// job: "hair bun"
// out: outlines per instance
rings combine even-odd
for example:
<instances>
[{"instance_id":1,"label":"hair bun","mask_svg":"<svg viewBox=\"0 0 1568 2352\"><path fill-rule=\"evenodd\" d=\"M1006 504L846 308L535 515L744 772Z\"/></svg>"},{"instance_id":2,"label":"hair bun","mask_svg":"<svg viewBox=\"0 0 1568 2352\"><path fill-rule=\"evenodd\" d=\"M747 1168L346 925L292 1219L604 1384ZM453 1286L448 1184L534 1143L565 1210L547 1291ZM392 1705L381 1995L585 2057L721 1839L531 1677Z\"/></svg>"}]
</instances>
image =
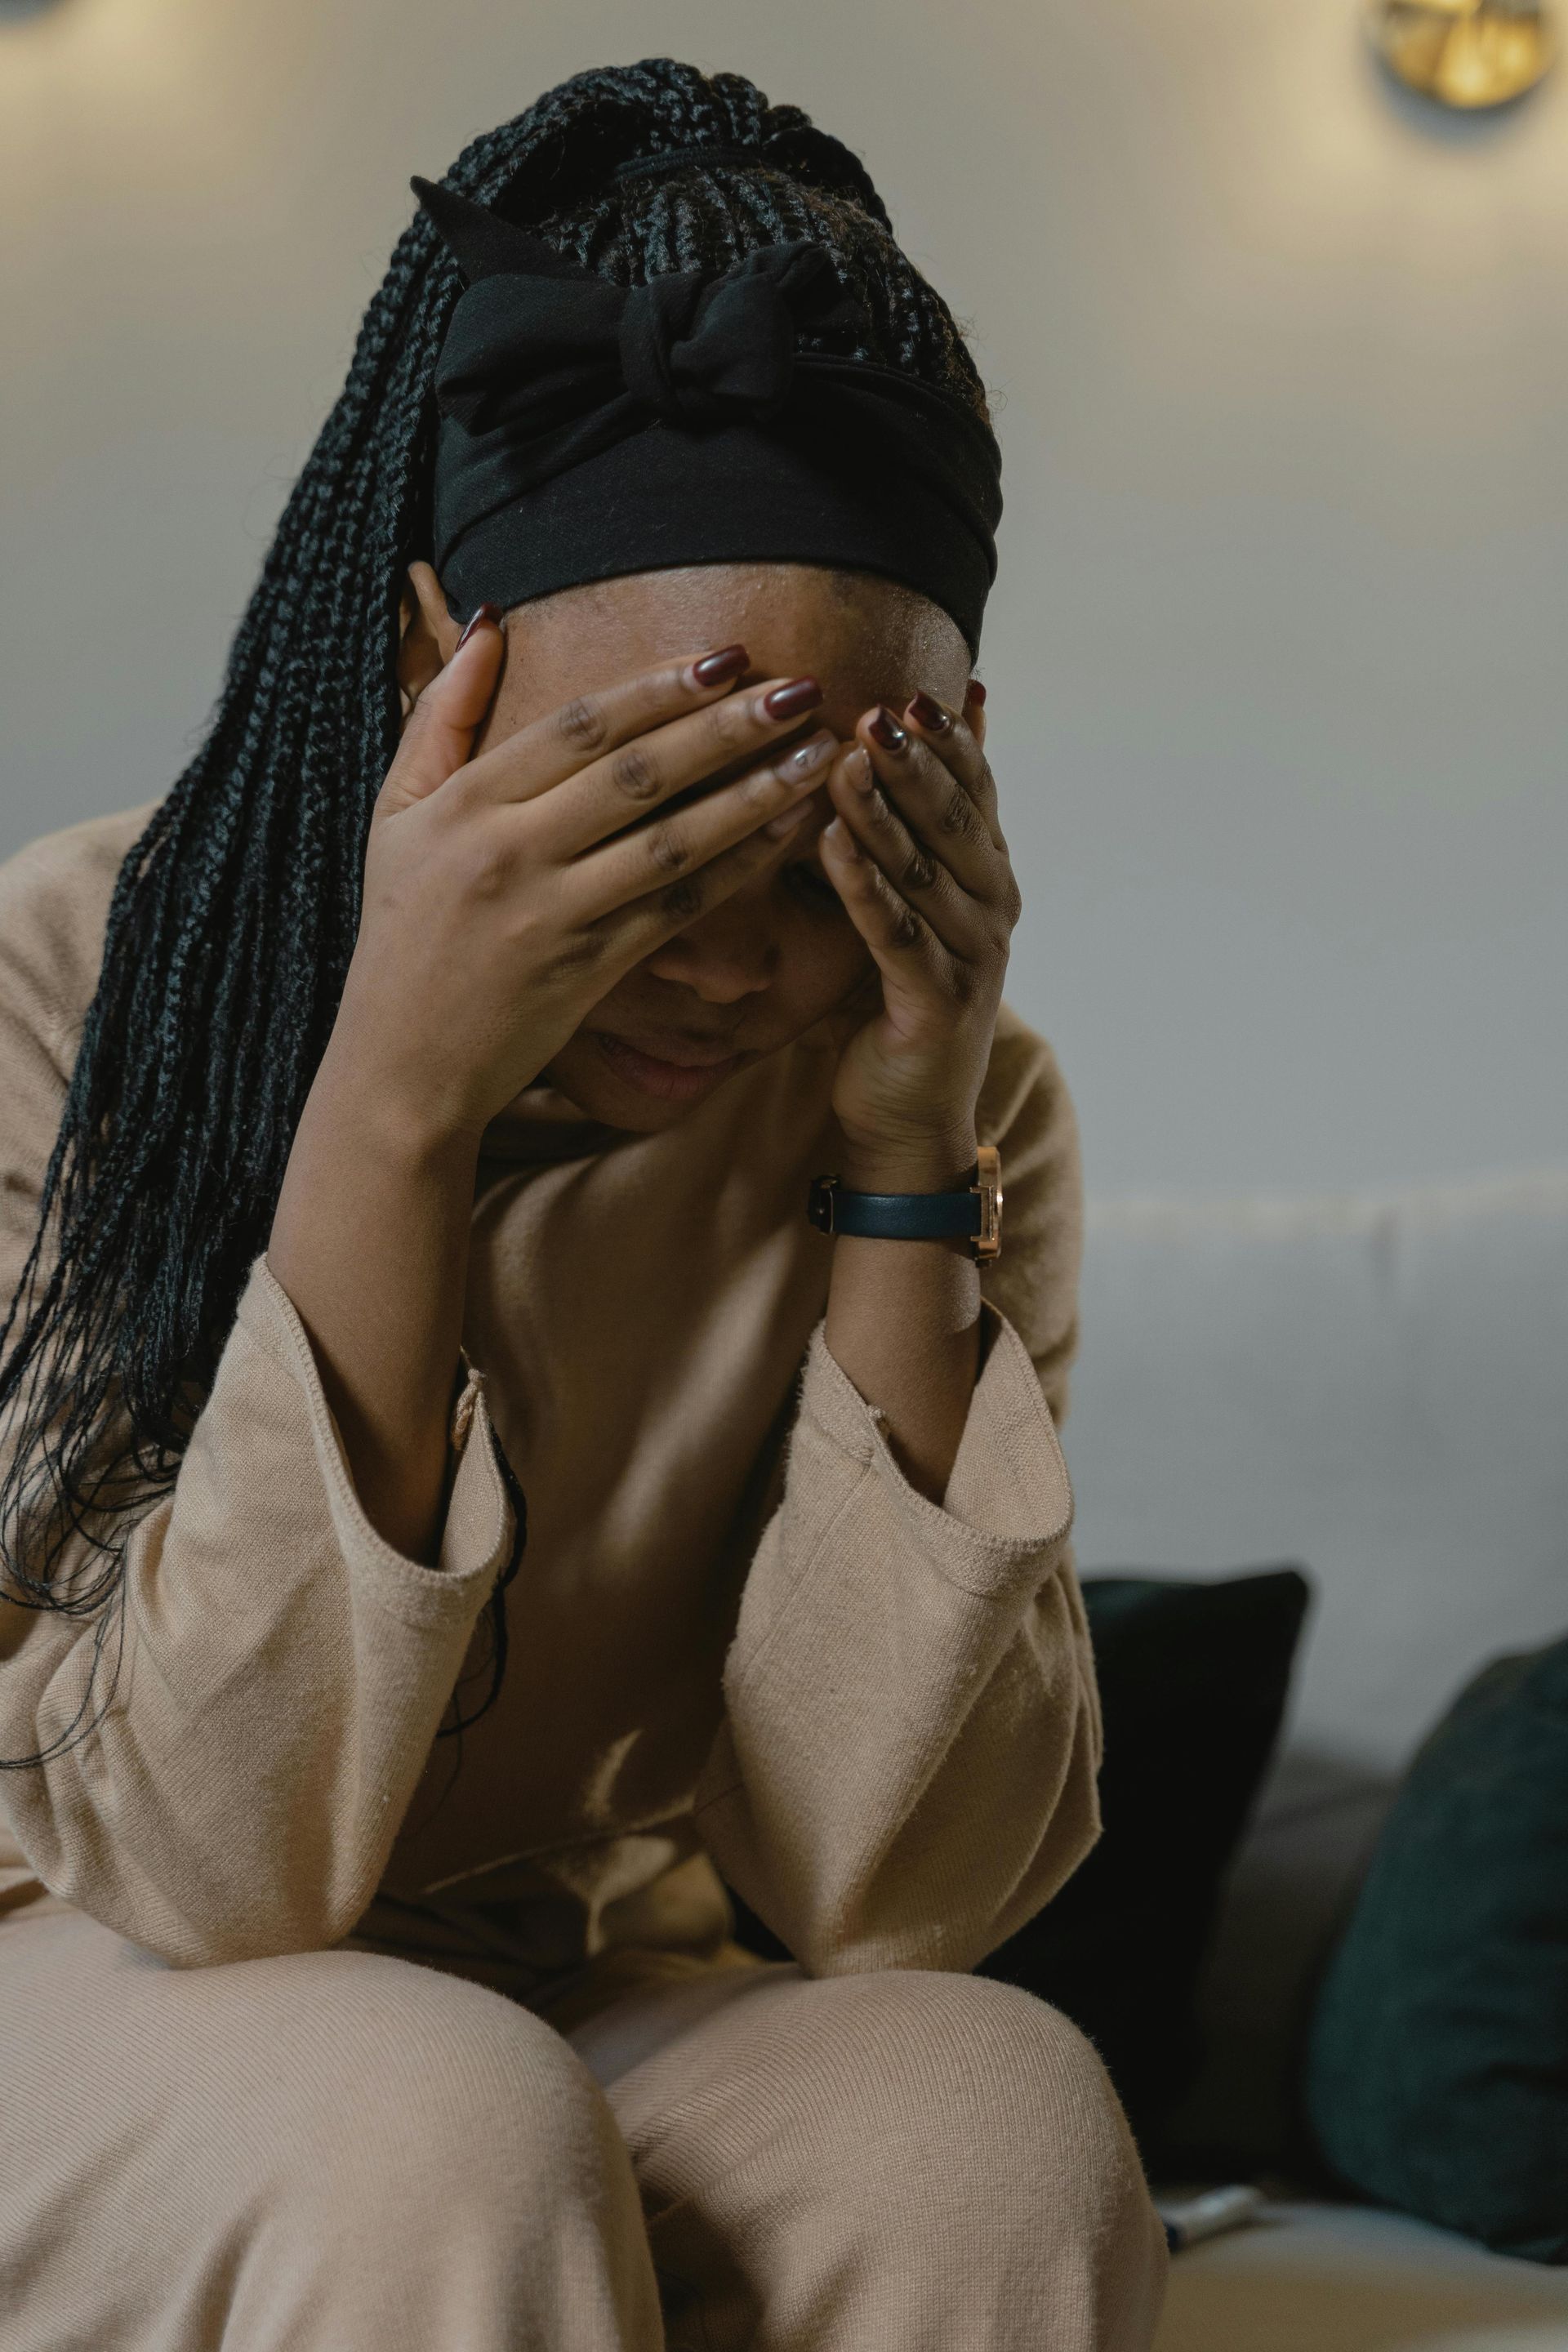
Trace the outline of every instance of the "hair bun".
<instances>
[{"instance_id":1,"label":"hair bun","mask_svg":"<svg viewBox=\"0 0 1568 2352\"><path fill-rule=\"evenodd\" d=\"M616 186L631 181L666 176L692 168L768 169L826 193L845 194L890 232L891 224L882 200L862 162L839 139L817 128L796 108L769 110L784 120L757 140L701 142L662 148L624 158L613 167L608 178Z\"/></svg>"},{"instance_id":2,"label":"hair bun","mask_svg":"<svg viewBox=\"0 0 1568 2352\"><path fill-rule=\"evenodd\" d=\"M500 188L475 184L463 190L525 227L611 190L691 170L773 171L806 187L849 200L890 236L893 228L886 208L861 159L795 104L771 105L764 93L742 76L724 72L710 77L681 62L656 56L628 67L589 69L546 93L529 110L530 139Z\"/></svg>"},{"instance_id":3,"label":"hair bun","mask_svg":"<svg viewBox=\"0 0 1568 2352\"><path fill-rule=\"evenodd\" d=\"M659 175L688 168L727 166L746 169L769 162L760 146L716 142L668 149L626 159L615 166L610 177L617 184L635 178Z\"/></svg>"},{"instance_id":4,"label":"hair bun","mask_svg":"<svg viewBox=\"0 0 1568 2352\"><path fill-rule=\"evenodd\" d=\"M826 193L846 195L891 234L892 224L884 203L863 162L841 140L817 127L802 110L789 105L769 110L773 119L762 156L766 164L802 183Z\"/></svg>"}]
</instances>

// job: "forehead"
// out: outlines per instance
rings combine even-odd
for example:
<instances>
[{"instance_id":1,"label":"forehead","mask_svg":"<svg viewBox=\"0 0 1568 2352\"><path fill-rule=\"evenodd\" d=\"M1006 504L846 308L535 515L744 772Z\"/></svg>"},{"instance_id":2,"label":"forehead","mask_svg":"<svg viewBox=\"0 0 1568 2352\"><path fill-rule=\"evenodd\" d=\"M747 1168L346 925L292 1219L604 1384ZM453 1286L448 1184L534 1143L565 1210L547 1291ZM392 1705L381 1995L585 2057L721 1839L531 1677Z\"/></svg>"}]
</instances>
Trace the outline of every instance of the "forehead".
<instances>
[{"instance_id":1,"label":"forehead","mask_svg":"<svg viewBox=\"0 0 1568 2352\"><path fill-rule=\"evenodd\" d=\"M847 733L859 711L877 699L902 703L920 687L955 705L961 702L970 666L964 639L948 614L912 590L869 574L798 564L683 566L588 585L514 608L508 619L509 656L500 697L514 725L571 698L677 657L739 640L748 646L754 677L811 673L826 689L822 719Z\"/></svg>"}]
</instances>

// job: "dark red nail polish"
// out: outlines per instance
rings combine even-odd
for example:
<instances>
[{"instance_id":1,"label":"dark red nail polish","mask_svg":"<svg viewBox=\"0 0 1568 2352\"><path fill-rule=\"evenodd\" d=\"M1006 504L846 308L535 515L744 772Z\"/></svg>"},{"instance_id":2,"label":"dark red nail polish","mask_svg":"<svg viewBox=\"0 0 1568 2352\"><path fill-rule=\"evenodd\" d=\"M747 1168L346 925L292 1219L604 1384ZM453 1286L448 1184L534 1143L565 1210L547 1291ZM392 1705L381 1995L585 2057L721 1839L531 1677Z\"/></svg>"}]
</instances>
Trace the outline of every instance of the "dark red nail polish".
<instances>
[{"instance_id":1,"label":"dark red nail polish","mask_svg":"<svg viewBox=\"0 0 1568 2352\"><path fill-rule=\"evenodd\" d=\"M500 616L500 608L488 601L481 604L464 628L459 637L456 650L459 650L479 625L485 621L499 623Z\"/></svg>"},{"instance_id":2,"label":"dark red nail polish","mask_svg":"<svg viewBox=\"0 0 1568 2352\"><path fill-rule=\"evenodd\" d=\"M805 677L789 681L771 690L763 699L763 709L768 718L776 720L798 719L817 707L824 698L822 687L814 677Z\"/></svg>"},{"instance_id":3,"label":"dark red nail polish","mask_svg":"<svg viewBox=\"0 0 1568 2352\"><path fill-rule=\"evenodd\" d=\"M969 680L966 691L966 698L979 706L984 706L986 700L986 688L984 683L977 678L973 677Z\"/></svg>"},{"instance_id":4,"label":"dark red nail polish","mask_svg":"<svg viewBox=\"0 0 1568 2352\"><path fill-rule=\"evenodd\" d=\"M950 731L953 722L950 714L935 699L921 690L916 692L907 707L908 714L927 732L941 735Z\"/></svg>"},{"instance_id":5,"label":"dark red nail polish","mask_svg":"<svg viewBox=\"0 0 1568 2352\"><path fill-rule=\"evenodd\" d=\"M868 722L868 731L881 747L889 751L900 751L906 748L909 739L906 731L887 706L879 704Z\"/></svg>"},{"instance_id":6,"label":"dark red nail polish","mask_svg":"<svg viewBox=\"0 0 1568 2352\"><path fill-rule=\"evenodd\" d=\"M735 644L706 654L692 664L691 676L700 687L707 688L731 680L742 674L748 665L748 653L744 645Z\"/></svg>"}]
</instances>

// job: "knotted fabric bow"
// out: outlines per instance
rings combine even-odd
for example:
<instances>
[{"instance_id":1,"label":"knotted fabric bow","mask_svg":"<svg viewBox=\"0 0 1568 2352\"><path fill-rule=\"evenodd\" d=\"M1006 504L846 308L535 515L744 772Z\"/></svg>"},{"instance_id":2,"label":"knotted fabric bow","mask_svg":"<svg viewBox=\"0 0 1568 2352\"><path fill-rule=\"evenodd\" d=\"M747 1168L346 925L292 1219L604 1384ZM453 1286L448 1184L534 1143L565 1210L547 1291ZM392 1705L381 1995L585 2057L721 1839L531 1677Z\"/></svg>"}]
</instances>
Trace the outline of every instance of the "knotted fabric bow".
<instances>
[{"instance_id":1,"label":"knotted fabric bow","mask_svg":"<svg viewBox=\"0 0 1568 2352\"><path fill-rule=\"evenodd\" d=\"M626 289L576 267L542 239L453 191L416 178L413 184L466 278L437 366L436 567L450 599L514 603L576 582L679 562L786 560L854 565L906 579L951 610L974 646L985 591L994 573L999 457L988 430L945 394L889 369L798 348L803 328L826 341L862 341L866 321L823 247L805 239L755 249L719 275L679 271ZM912 490L916 509L938 499L942 517L894 510Z\"/></svg>"}]
</instances>

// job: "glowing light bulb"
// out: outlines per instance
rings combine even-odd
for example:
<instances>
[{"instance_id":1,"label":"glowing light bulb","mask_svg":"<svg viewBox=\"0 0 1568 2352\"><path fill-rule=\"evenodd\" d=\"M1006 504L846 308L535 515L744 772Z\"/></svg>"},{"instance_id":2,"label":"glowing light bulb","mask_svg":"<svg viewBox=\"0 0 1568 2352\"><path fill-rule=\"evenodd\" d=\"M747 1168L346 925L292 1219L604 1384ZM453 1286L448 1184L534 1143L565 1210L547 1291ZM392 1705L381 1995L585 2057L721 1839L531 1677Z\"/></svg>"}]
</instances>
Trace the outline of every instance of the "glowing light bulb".
<instances>
[{"instance_id":1,"label":"glowing light bulb","mask_svg":"<svg viewBox=\"0 0 1568 2352\"><path fill-rule=\"evenodd\" d=\"M1405 84L1447 107L1470 110L1500 105L1516 99L1538 83L1552 62L1554 47L1552 25L1543 0L1369 0L1367 17L1371 38L1388 68Z\"/></svg>"}]
</instances>

